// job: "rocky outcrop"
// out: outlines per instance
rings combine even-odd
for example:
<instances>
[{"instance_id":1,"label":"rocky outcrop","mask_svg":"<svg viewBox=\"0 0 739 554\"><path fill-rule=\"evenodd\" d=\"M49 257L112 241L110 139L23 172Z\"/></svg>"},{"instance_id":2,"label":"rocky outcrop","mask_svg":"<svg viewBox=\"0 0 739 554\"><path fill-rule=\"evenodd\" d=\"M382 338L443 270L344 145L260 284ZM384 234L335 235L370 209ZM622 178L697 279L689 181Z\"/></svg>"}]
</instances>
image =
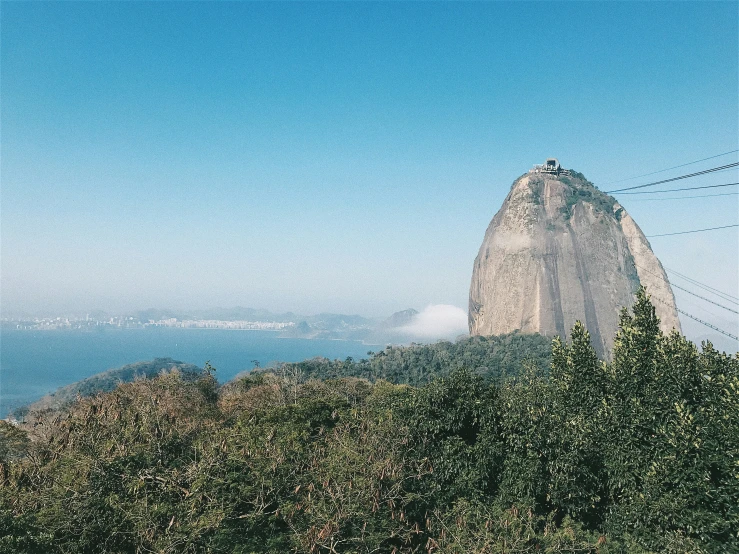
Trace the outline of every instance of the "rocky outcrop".
<instances>
[{"instance_id":1,"label":"rocky outcrop","mask_svg":"<svg viewBox=\"0 0 739 554\"><path fill-rule=\"evenodd\" d=\"M530 172L515 181L503 205L490 223L474 264L469 303L469 326L471 335L499 335L517 330L567 338L576 320L582 321L590 332L594 346L601 356L610 357L621 307L632 305L637 288L643 283L652 296L664 331L680 328L673 295L664 270L637 224L614 199L598 190L579 173L557 174Z\"/></svg>"}]
</instances>

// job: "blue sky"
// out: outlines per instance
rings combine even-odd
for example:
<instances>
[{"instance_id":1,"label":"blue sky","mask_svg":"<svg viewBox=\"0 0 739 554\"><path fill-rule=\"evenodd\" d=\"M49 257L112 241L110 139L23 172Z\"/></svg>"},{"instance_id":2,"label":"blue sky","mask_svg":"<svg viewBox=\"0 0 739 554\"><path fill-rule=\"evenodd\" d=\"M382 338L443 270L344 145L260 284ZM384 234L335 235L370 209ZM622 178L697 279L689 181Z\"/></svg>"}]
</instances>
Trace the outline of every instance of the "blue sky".
<instances>
[{"instance_id":1,"label":"blue sky","mask_svg":"<svg viewBox=\"0 0 739 554\"><path fill-rule=\"evenodd\" d=\"M443 303L465 308L473 261L486 228L516 177L552 154L599 185L739 148L737 2L491 3L89 3L3 2L0 6L2 310L125 310L153 306L192 307L244 305L278 310L356 312L379 317L400 309ZM735 229L682 237L654 238L652 245L664 264L737 295L739 243ZM738 222L738 196L689 200L623 203L648 235ZM688 186L738 181L736 170L681 182ZM667 177L737 160L735 154L659 175Z\"/></svg>"}]
</instances>

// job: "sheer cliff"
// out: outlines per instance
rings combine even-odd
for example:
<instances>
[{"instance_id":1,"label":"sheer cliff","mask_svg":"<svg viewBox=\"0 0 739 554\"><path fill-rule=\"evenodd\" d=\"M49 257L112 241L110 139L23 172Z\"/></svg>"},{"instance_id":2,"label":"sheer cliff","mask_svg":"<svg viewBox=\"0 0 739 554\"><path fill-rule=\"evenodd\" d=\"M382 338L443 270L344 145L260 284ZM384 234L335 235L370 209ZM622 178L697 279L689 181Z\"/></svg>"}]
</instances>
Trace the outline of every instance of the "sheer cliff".
<instances>
[{"instance_id":1,"label":"sheer cliff","mask_svg":"<svg viewBox=\"0 0 739 554\"><path fill-rule=\"evenodd\" d=\"M664 270L638 225L614 199L596 188L579 173L531 171L516 180L502 206L490 223L474 264L469 300L469 326L471 335L499 335L517 330L566 337L576 320L582 321L589 330L596 350L603 356L610 357L620 309L633 303L634 293L643 284L653 299L664 332L680 328L673 294Z\"/></svg>"}]
</instances>

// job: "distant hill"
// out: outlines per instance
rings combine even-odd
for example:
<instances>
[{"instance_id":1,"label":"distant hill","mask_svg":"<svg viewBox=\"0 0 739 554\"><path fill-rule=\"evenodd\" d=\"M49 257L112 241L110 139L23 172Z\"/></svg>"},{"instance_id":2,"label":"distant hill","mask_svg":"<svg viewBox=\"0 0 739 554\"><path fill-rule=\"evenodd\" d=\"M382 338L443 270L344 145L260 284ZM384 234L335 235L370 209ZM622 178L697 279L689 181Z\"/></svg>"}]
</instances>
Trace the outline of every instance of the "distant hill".
<instances>
[{"instance_id":1,"label":"distant hill","mask_svg":"<svg viewBox=\"0 0 739 554\"><path fill-rule=\"evenodd\" d=\"M172 318L180 320L207 320L230 321L269 322L295 324L284 328L281 332L281 336L288 338L330 339L347 340L366 340L378 325L378 320L355 315L324 313L306 316L291 312L277 313L262 309L256 309L237 306L232 308L215 308L204 310L192 310L187 312L165 309L150 309L138 312L136 316L140 322L156 321Z\"/></svg>"},{"instance_id":2,"label":"distant hill","mask_svg":"<svg viewBox=\"0 0 739 554\"><path fill-rule=\"evenodd\" d=\"M79 397L89 397L101 392L109 392L115 389L121 382L130 382L138 378L153 378L167 371L177 370L188 378L198 378L202 373L202 369L192 364L185 363L168 358L155 358L154 360L126 365L122 367L105 371L66 386L61 387L54 392L43 397L29 405L14 410L13 415L19 418L30 412L41 410L61 410L72 404Z\"/></svg>"},{"instance_id":3,"label":"distant hill","mask_svg":"<svg viewBox=\"0 0 739 554\"><path fill-rule=\"evenodd\" d=\"M279 330L281 337L289 338L362 341L368 344L409 344L420 339L409 329L422 314L412 308L396 312L385 319L365 317L353 314L322 313L311 315L303 315L292 312L276 313L263 309L248 308L237 306L230 308L216 308L184 311L167 309L149 309L137 312L133 318L142 324L152 321L175 319L182 321L193 320L214 320L218 322L241 321L279 323L288 324ZM435 335L425 340L451 339L454 335ZM27 326L32 327L33 321Z\"/></svg>"},{"instance_id":4,"label":"distant hill","mask_svg":"<svg viewBox=\"0 0 739 554\"><path fill-rule=\"evenodd\" d=\"M144 322L151 320L155 321L170 318L176 318L181 320L192 319L208 319L228 321L253 321L276 322L292 322L302 317L291 312L281 313L282 314L274 313L264 309L245 308L240 306L228 308L222 308L218 307L209 309L201 310L181 311L166 309L149 309L140 311L135 314L138 319Z\"/></svg>"},{"instance_id":5,"label":"distant hill","mask_svg":"<svg viewBox=\"0 0 739 554\"><path fill-rule=\"evenodd\" d=\"M406 326L413 322L413 321L419 313L417 310L410 308L393 314L383 322L379 327L381 329L387 329L398 328Z\"/></svg>"},{"instance_id":6,"label":"distant hill","mask_svg":"<svg viewBox=\"0 0 739 554\"><path fill-rule=\"evenodd\" d=\"M294 325L281 331L281 336L292 338L352 340L363 341L368 344L408 344L419 339L408 331L407 327L413 323L420 314L417 310L410 308L395 313L384 320L371 319L356 315L351 315L324 313L305 317L296 321Z\"/></svg>"}]
</instances>

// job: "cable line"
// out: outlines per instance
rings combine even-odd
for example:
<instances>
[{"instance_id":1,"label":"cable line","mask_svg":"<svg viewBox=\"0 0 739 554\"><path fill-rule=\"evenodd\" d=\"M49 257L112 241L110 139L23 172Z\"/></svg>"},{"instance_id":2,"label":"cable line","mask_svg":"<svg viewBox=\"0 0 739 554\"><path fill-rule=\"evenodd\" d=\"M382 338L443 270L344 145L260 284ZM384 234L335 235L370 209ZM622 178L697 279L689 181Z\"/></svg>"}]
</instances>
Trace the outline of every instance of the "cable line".
<instances>
[{"instance_id":1,"label":"cable line","mask_svg":"<svg viewBox=\"0 0 739 554\"><path fill-rule=\"evenodd\" d=\"M673 283L664 277L653 272L648 270L635 262L634 263L635 266L652 275L662 280L673 287L676 288L703 300L717 306L729 311L735 314L739 314L739 311L729 307L725 306L714 301L699 295L687 289Z\"/></svg>"},{"instance_id":2,"label":"cable line","mask_svg":"<svg viewBox=\"0 0 739 554\"><path fill-rule=\"evenodd\" d=\"M677 295L676 297L676 304L685 309L694 310L694 307L702 311L698 313L703 313L703 317L708 320L711 316L718 319L713 321L725 321L725 314L718 314L713 311L713 306L706 307L704 303L687 295L683 297L681 292L678 290L679 300ZM727 316L733 319L736 319L739 324L739 319L735 316Z\"/></svg>"},{"instance_id":3,"label":"cable line","mask_svg":"<svg viewBox=\"0 0 739 554\"><path fill-rule=\"evenodd\" d=\"M686 166L716 158L730 154L734 153L739 152L739 150L733 150L731 151L701 159L696 161L686 163L668 168L637 176L619 180L607 182L603 184L605 185L618 183L627 181L660 173L674 169Z\"/></svg>"},{"instance_id":4,"label":"cable line","mask_svg":"<svg viewBox=\"0 0 739 554\"><path fill-rule=\"evenodd\" d=\"M673 197L653 198L641 198L631 199L630 202L647 201L664 201L682 199L690 199L703 198L716 197L738 195L739 192L734 192L732 193L708 194L704 195L684 196Z\"/></svg>"},{"instance_id":5,"label":"cable line","mask_svg":"<svg viewBox=\"0 0 739 554\"><path fill-rule=\"evenodd\" d=\"M722 334L735 340L739 340L737 336L727 332L686 312L676 307L675 309L682 314L710 328Z\"/></svg>"},{"instance_id":6,"label":"cable line","mask_svg":"<svg viewBox=\"0 0 739 554\"><path fill-rule=\"evenodd\" d=\"M655 182L645 184L616 190L606 191L606 194L643 188L669 182L689 178L714 172L723 170L734 167L739 166L739 162L735 162L733 163L689 174Z\"/></svg>"},{"instance_id":7,"label":"cable line","mask_svg":"<svg viewBox=\"0 0 739 554\"><path fill-rule=\"evenodd\" d=\"M723 292L715 288L691 278L665 266L664 269L688 281L702 289L715 294L724 298L721 299L727 300L735 304L739 305L739 297L734 296Z\"/></svg>"},{"instance_id":8,"label":"cable line","mask_svg":"<svg viewBox=\"0 0 739 554\"><path fill-rule=\"evenodd\" d=\"M735 340L739 340L739 337L738 337L719 328L690 314L680 309L675 306L675 310L680 313L710 328L718 332ZM650 297L657 301L670 306L671 304L660 299L656 297Z\"/></svg>"},{"instance_id":9,"label":"cable line","mask_svg":"<svg viewBox=\"0 0 739 554\"><path fill-rule=\"evenodd\" d=\"M648 235L645 237L649 238L667 236L686 234L694 233L713 230L723 229L728 228L739 227L739 224L734 224L730 225L711 228L700 229L687 231L668 233L652 235Z\"/></svg>"},{"instance_id":10,"label":"cable line","mask_svg":"<svg viewBox=\"0 0 739 554\"><path fill-rule=\"evenodd\" d=\"M622 195L652 194L670 192L678 192L683 191L705 189L739 185L739 181L735 183L729 183L723 184L702 186L696 187L689 187L677 189L665 189L653 191L626 192L623 192Z\"/></svg>"}]
</instances>

